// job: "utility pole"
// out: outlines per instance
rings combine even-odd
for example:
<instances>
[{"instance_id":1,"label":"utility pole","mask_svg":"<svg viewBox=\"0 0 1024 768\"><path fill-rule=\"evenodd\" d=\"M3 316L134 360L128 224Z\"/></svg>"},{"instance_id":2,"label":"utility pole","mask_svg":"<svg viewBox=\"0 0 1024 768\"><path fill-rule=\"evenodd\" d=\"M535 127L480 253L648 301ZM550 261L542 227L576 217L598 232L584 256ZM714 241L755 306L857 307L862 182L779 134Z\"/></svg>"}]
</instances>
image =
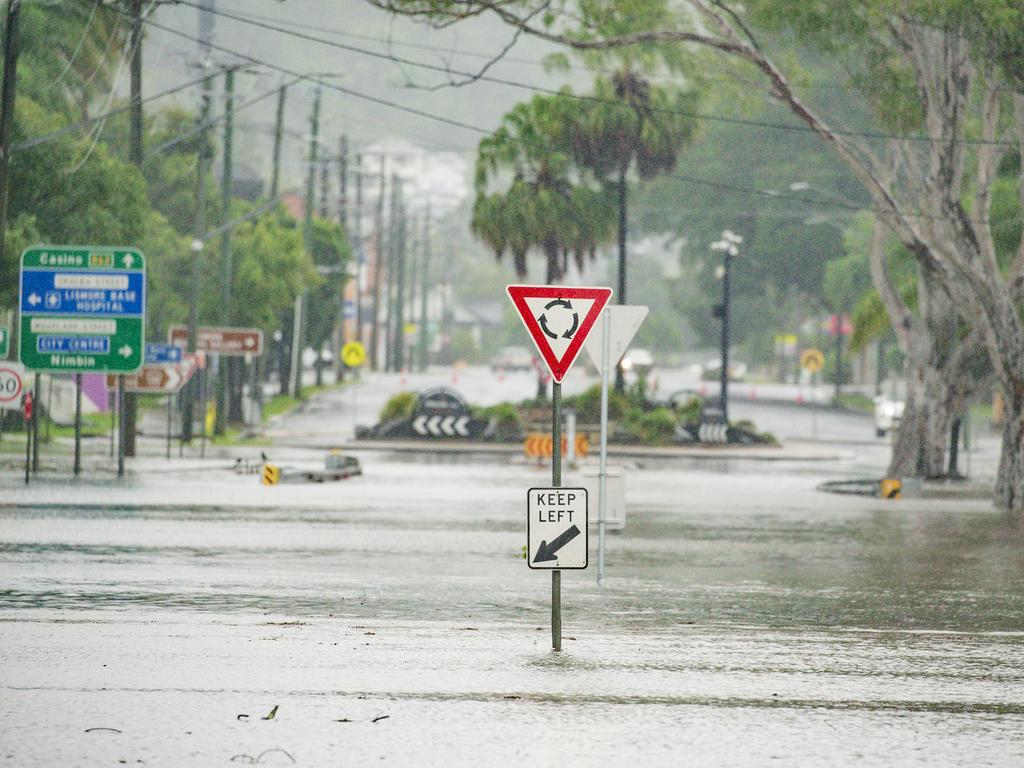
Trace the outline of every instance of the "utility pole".
<instances>
[{"instance_id":1,"label":"utility pole","mask_svg":"<svg viewBox=\"0 0 1024 768\"><path fill-rule=\"evenodd\" d=\"M427 327L428 319L428 286L431 252L431 212L429 202L423 222L422 242L421 271L420 286L421 290L418 347L418 367L421 372L426 371L427 363L428 331Z\"/></svg>"},{"instance_id":2,"label":"utility pole","mask_svg":"<svg viewBox=\"0 0 1024 768\"><path fill-rule=\"evenodd\" d=\"M231 222L231 209L233 178L232 174L233 154L234 104L234 69L229 67L225 72L224 92L225 102L223 144L222 194L221 199L222 210L221 215L223 226ZM230 326L231 314L230 309L232 294L232 268L231 235L230 230L225 230L221 236L221 276L220 321L223 326ZM217 405L214 431L217 436L224 435L229 407L229 375L228 368L231 362L226 356L220 356L217 379Z\"/></svg>"},{"instance_id":3,"label":"utility pole","mask_svg":"<svg viewBox=\"0 0 1024 768\"><path fill-rule=\"evenodd\" d=\"M130 53L130 162L142 172L144 123L142 104L142 0L131 0L130 9L131 16ZM119 418L121 447L119 451L118 474L123 476L124 456L135 457L136 450L137 394L124 392L124 376L118 376L118 400L121 412Z\"/></svg>"},{"instance_id":4,"label":"utility pole","mask_svg":"<svg viewBox=\"0 0 1024 768\"><path fill-rule=\"evenodd\" d=\"M9 186L10 149L15 113L15 103L17 72L17 63L19 52L19 25L22 0L8 0L4 32L4 64L2 86L0 93L0 264L4 264L6 259L5 248ZM15 305L11 327L12 332L9 344L12 350L16 350L15 339L20 332L19 307Z\"/></svg>"},{"instance_id":5,"label":"utility pole","mask_svg":"<svg viewBox=\"0 0 1024 768\"><path fill-rule=\"evenodd\" d=\"M408 234L408 246L403 253L404 261L409 263L403 265L403 273L407 273L408 279L404 281L406 289L403 298L403 310L401 342L401 368L407 367L411 371L415 365L416 347L407 344L405 329L410 324L415 323L417 317L415 304L417 295L418 277L422 254L422 242L418 236L420 231L419 218L409 217L405 224L405 230Z\"/></svg>"},{"instance_id":6,"label":"utility pole","mask_svg":"<svg viewBox=\"0 0 1024 768\"><path fill-rule=\"evenodd\" d=\"M311 116L311 135L309 153L309 166L307 178L304 212L303 238L305 250L312 261L313 255L313 211L318 153L318 139L321 90L318 86L315 92ZM302 399L302 360L301 353L304 342L304 331L306 308L308 297L308 289L303 289L300 300L297 304L294 339L296 343L292 351L292 358L294 385L292 394L297 399Z\"/></svg>"},{"instance_id":7,"label":"utility pole","mask_svg":"<svg viewBox=\"0 0 1024 768\"><path fill-rule=\"evenodd\" d=\"M355 280L355 332L354 337L356 341L363 342L362 326L363 322L363 315L362 296L365 260L364 246L362 234L362 207L363 203L362 178L362 154L357 154L355 160L355 199L353 215L353 232L354 256L356 261Z\"/></svg>"},{"instance_id":8,"label":"utility pole","mask_svg":"<svg viewBox=\"0 0 1024 768\"><path fill-rule=\"evenodd\" d=\"M400 371L402 367L403 323L404 261L405 239L405 221L401 182L397 174L393 174L392 181L392 227L394 234L392 251L392 261L394 268L393 284L394 310L391 314L390 337L389 351L392 363L392 371Z\"/></svg>"},{"instance_id":9,"label":"utility pole","mask_svg":"<svg viewBox=\"0 0 1024 768\"><path fill-rule=\"evenodd\" d=\"M353 340L359 340L359 322L358 315L359 293L359 277L358 246L347 230L348 146L346 135L341 135L339 141L339 150L337 159L339 174L338 220L339 224L356 257L355 266L355 281L353 295L353 305L356 311L353 319L355 331L353 335ZM346 367L341 359L340 350L341 344L345 341L343 337L347 313L345 297L348 288L347 280L342 289L342 300L337 325L337 332L335 336L334 349L336 368L336 381L342 381L344 376Z\"/></svg>"},{"instance_id":10,"label":"utility pole","mask_svg":"<svg viewBox=\"0 0 1024 768\"><path fill-rule=\"evenodd\" d=\"M202 275L201 264L206 228L206 175L211 153L208 138L209 115L212 96L211 63L213 16L213 0L203 0L199 16L199 35L202 59L200 64L207 76L203 84L199 122L200 129L197 168L196 198L193 225L194 240L192 246L191 292L190 297L188 347L191 351L196 352L199 304ZM182 441L191 443L195 405L205 390L205 371L201 370L189 383L182 414ZM200 418L205 419L205 413L201 413Z\"/></svg>"},{"instance_id":11,"label":"utility pole","mask_svg":"<svg viewBox=\"0 0 1024 768\"><path fill-rule=\"evenodd\" d=\"M320 162L320 186L319 209L319 217L323 219L327 219L329 215L329 188L330 184L329 173L329 163L326 158Z\"/></svg>"},{"instance_id":12,"label":"utility pole","mask_svg":"<svg viewBox=\"0 0 1024 768\"><path fill-rule=\"evenodd\" d=\"M277 196L279 189L280 165L283 135L284 112L287 86L282 84L278 93L272 161L272 175L269 195L272 200Z\"/></svg>"},{"instance_id":13,"label":"utility pole","mask_svg":"<svg viewBox=\"0 0 1024 768\"><path fill-rule=\"evenodd\" d=\"M338 157L339 173L339 183L340 185L338 203L338 219L339 223L343 228L347 227L348 220L347 209L348 202L347 198L348 180L348 141L346 135L341 135L339 142L339 153Z\"/></svg>"},{"instance_id":14,"label":"utility pole","mask_svg":"<svg viewBox=\"0 0 1024 768\"><path fill-rule=\"evenodd\" d=\"M626 304L626 285L627 269L626 265L627 251L627 219L626 215L627 201L626 166L620 169L618 184L618 249L619 253L618 268L618 303L622 305ZM615 382L615 391L621 393L625 390L624 372L621 361L616 365Z\"/></svg>"},{"instance_id":15,"label":"utility pole","mask_svg":"<svg viewBox=\"0 0 1024 768\"><path fill-rule=\"evenodd\" d=\"M375 218L375 254L373 288L373 314L371 328L371 348L370 355L371 369L377 371L379 366L378 360L381 305L381 274L383 263L383 215L386 181L386 155L382 155L380 166L380 185Z\"/></svg>"}]
</instances>

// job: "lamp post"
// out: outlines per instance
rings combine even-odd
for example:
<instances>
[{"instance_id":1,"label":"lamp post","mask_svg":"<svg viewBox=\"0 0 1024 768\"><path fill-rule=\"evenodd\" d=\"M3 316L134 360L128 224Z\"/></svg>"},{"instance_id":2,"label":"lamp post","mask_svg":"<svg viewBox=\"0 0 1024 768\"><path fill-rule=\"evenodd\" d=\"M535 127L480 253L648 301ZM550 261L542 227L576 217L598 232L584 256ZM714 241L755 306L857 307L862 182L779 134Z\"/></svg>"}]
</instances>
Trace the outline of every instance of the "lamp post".
<instances>
[{"instance_id":1,"label":"lamp post","mask_svg":"<svg viewBox=\"0 0 1024 768\"><path fill-rule=\"evenodd\" d=\"M720 400L724 423L729 423L728 410L728 382L730 277L731 258L738 255L738 244L742 243L743 238L729 230L724 230L721 239L710 244L711 251L723 252L723 263L719 273L722 280L723 290L723 296L722 303L713 307L713 315L721 320L721 357L720 380Z\"/></svg>"}]
</instances>

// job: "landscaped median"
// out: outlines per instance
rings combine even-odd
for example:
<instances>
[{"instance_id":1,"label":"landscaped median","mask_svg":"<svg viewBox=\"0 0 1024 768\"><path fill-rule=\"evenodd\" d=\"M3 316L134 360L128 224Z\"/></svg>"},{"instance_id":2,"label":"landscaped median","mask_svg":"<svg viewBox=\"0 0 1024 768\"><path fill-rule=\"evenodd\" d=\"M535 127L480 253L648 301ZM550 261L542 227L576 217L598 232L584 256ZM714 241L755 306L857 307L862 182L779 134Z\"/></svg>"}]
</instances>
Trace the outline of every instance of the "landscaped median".
<instances>
[{"instance_id":1,"label":"landscaped median","mask_svg":"<svg viewBox=\"0 0 1024 768\"><path fill-rule=\"evenodd\" d=\"M452 390L442 387L422 393L402 392L392 397L383 408L377 426L360 430L356 437L363 440L398 439L468 439L498 443L521 442L531 433L551 431L551 405L546 401L529 400L518 403L504 402L484 408L471 406ZM702 444L777 445L776 437L767 433L758 433L751 422L723 423L716 416L719 412L695 394L681 402L658 403L648 400L637 387L624 393L608 392L609 443L658 447ZM563 398L563 412L575 414L577 433L586 435L595 445L600 431L600 386L594 386L579 395Z\"/></svg>"}]
</instances>

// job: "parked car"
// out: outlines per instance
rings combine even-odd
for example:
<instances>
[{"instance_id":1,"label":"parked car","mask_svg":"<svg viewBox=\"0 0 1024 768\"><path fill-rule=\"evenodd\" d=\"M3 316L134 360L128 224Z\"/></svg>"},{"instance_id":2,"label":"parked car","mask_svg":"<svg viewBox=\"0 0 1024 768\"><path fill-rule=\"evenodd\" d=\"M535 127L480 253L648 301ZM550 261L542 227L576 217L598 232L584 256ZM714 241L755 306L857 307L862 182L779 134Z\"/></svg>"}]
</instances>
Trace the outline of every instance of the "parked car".
<instances>
[{"instance_id":1,"label":"parked car","mask_svg":"<svg viewBox=\"0 0 1024 768\"><path fill-rule=\"evenodd\" d=\"M740 361L730 360L729 365L729 381L741 382L745 380L748 370L748 365ZM704 364L701 376L701 380L718 380L720 376L721 363L721 359L713 359Z\"/></svg>"},{"instance_id":2,"label":"parked car","mask_svg":"<svg viewBox=\"0 0 1024 768\"><path fill-rule=\"evenodd\" d=\"M303 368L309 369L313 368L317 362L318 355L316 350L311 347L307 347L303 350L302 359ZM334 355L329 349L325 348L319 351L319 361L322 366L326 368L334 363Z\"/></svg>"},{"instance_id":3,"label":"parked car","mask_svg":"<svg viewBox=\"0 0 1024 768\"><path fill-rule=\"evenodd\" d=\"M525 347L521 346L508 346L501 349L499 353L492 359L491 364L492 370L531 370L533 367L533 359L534 355Z\"/></svg>"},{"instance_id":4,"label":"parked car","mask_svg":"<svg viewBox=\"0 0 1024 768\"><path fill-rule=\"evenodd\" d=\"M874 398L874 420L877 437L885 437L889 431L896 429L900 424L904 411L905 405L903 401L894 400L881 396Z\"/></svg>"}]
</instances>

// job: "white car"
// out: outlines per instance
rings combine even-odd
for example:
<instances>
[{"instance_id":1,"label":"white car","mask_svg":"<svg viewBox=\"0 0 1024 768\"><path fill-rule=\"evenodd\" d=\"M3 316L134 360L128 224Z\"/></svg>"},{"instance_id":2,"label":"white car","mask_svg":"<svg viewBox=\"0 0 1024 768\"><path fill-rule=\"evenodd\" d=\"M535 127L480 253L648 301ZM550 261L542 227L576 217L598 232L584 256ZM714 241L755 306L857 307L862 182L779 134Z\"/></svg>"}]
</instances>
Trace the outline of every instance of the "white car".
<instances>
[{"instance_id":1,"label":"white car","mask_svg":"<svg viewBox=\"0 0 1024 768\"><path fill-rule=\"evenodd\" d=\"M874 417L876 433L877 437L885 437L888 432L897 428L901 421L904 411L905 405L904 401L893 400L880 396L875 398Z\"/></svg>"},{"instance_id":2,"label":"white car","mask_svg":"<svg viewBox=\"0 0 1024 768\"><path fill-rule=\"evenodd\" d=\"M529 370L533 368L533 355L526 347L518 346L509 346L504 348L491 360L491 366L492 370Z\"/></svg>"}]
</instances>

